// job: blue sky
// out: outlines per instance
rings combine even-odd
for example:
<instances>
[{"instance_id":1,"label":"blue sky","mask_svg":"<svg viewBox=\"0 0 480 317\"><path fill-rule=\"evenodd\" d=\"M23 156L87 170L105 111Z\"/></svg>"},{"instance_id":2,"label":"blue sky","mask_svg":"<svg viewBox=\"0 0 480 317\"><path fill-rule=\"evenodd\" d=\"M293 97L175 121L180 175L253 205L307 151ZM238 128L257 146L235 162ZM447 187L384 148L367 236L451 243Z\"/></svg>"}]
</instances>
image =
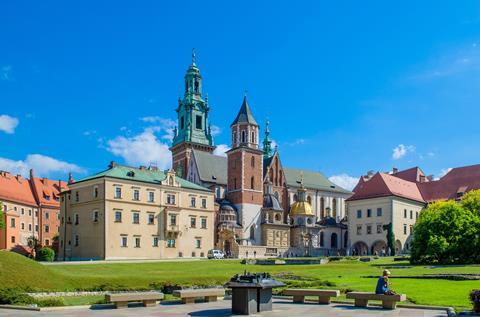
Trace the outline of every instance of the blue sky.
<instances>
[{"instance_id":1,"label":"blue sky","mask_svg":"<svg viewBox=\"0 0 480 317\"><path fill-rule=\"evenodd\" d=\"M170 155L167 150L178 98L183 92L183 76L190 62L190 50L194 47L212 108L211 121L218 129L215 142L225 148L229 142L229 125L239 109L245 89L257 121L270 120L272 137L278 145L283 165L321 171L346 187L365 171L421 166L426 173L438 176L448 168L479 163L480 71L480 2L476 1L406 1L399 3L380 1L289 2L271 1L163 1L123 1L81 2L49 1L33 2L3 1L0 7L0 168L23 173L33 166L40 175L63 179L70 170L78 178L104 169L110 160L136 165L154 161L161 167L168 167Z\"/></svg>"}]
</instances>

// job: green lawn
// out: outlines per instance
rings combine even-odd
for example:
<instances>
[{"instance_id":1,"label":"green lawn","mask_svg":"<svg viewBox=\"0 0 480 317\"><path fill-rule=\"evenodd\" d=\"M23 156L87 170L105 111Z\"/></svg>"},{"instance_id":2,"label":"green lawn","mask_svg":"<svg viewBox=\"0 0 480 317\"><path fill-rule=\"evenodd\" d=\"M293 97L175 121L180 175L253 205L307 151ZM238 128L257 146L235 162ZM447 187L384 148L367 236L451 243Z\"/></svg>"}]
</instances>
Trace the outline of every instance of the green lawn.
<instances>
[{"instance_id":1,"label":"green lawn","mask_svg":"<svg viewBox=\"0 0 480 317\"><path fill-rule=\"evenodd\" d=\"M469 291L480 286L480 281L455 281L435 279L395 279L395 275L408 276L445 273L473 273L480 274L480 266L411 266L406 262L395 262L390 258L379 259L368 263L351 260L335 261L325 265L280 265L276 266L242 265L238 260L213 260L182 262L122 263L100 264L65 265L44 266L10 252L0 252L0 287L10 287L14 286L31 289L59 291L81 289L87 290L104 289L147 289L166 285L195 286L222 285L234 274L241 273L245 270L252 272L268 272L278 276L291 287L314 287L339 289L343 291L348 290L373 291L377 280L366 276L379 276L384 267L388 267L392 274L391 280L393 289L406 294L410 301L418 304L463 307L470 307L468 296Z\"/></svg>"}]
</instances>

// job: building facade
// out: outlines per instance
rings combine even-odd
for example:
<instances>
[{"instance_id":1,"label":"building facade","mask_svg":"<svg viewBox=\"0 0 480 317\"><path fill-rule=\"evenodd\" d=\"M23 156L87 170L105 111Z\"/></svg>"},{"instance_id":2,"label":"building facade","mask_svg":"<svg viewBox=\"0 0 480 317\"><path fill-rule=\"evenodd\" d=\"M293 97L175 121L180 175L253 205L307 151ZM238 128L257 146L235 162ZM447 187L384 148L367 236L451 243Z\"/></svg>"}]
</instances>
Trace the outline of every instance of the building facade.
<instances>
[{"instance_id":1,"label":"building facade","mask_svg":"<svg viewBox=\"0 0 480 317\"><path fill-rule=\"evenodd\" d=\"M458 200L468 191L480 188L480 165L463 167L455 168L438 180L433 180L432 176L426 176L420 168L416 167L401 171L394 169L388 173L371 173L361 177L358 184L354 189L354 195L347 199L348 218L349 252L359 255L374 254L387 254L391 253L387 245L387 234L384 228L391 223L395 241L395 254L409 253L415 224L422 210L430 203L441 200L453 199Z\"/></svg>"},{"instance_id":2,"label":"building facade","mask_svg":"<svg viewBox=\"0 0 480 317\"><path fill-rule=\"evenodd\" d=\"M57 250L56 238L59 232L60 192L68 188L67 183L60 181L55 181L45 178L41 178L35 177L33 170L30 170L30 178L25 178L20 175L13 175L5 171L0 171L0 202L2 203L6 225L4 229L0 229L0 249L6 249L15 251L24 254L28 254L32 251L28 246L28 241L31 237L35 238L40 246L48 246Z\"/></svg>"},{"instance_id":3,"label":"building facade","mask_svg":"<svg viewBox=\"0 0 480 317\"><path fill-rule=\"evenodd\" d=\"M214 194L208 189L189 182L175 175L173 170L163 172L153 167L148 168L144 167L136 168L118 165L112 162L107 170L70 184L70 190L62 193L61 204L60 259L64 260L117 259L152 259L185 257L189 258L206 257L208 250L213 248L214 218Z\"/></svg>"}]
</instances>

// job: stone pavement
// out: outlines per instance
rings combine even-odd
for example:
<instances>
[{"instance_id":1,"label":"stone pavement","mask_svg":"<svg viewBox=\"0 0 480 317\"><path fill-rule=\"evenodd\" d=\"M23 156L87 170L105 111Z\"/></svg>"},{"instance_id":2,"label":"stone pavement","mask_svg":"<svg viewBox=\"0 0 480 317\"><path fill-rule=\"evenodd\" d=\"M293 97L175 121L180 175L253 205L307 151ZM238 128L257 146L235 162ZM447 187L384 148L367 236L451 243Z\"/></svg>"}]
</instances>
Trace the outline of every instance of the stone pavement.
<instances>
[{"instance_id":1,"label":"stone pavement","mask_svg":"<svg viewBox=\"0 0 480 317\"><path fill-rule=\"evenodd\" d=\"M221 300L217 302L190 304L185 305L181 304L162 304L151 308L137 307L130 307L126 309L80 309L67 309L52 311L44 311L40 312L0 309L0 316L31 317L62 316L79 317L92 316L105 317L109 316L122 317L132 316L137 317L153 317L188 316L231 316L231 311L230 309L231 301L227 300ZM351 317L385 317L389 316L410 317L434 317L447 316L446 311L399 308L393 311L385 310L379 307L356 308L352 305L343 304L321 305L313 303L298 304L294 304L290 301L279 299L274 299L273 306L274 311L262 313L254 316L263 316L267 317L286 316L293 317L297 316L308 317L314 316Z\"/></svg>"}]
</instances>

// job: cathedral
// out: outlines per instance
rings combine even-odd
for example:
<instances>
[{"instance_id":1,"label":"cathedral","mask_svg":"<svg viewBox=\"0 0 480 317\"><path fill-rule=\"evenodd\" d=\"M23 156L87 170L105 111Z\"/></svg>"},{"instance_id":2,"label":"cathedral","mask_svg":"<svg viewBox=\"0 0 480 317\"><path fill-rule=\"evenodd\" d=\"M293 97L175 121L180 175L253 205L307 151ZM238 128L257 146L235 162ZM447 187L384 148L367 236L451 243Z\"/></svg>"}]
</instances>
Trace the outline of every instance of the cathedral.
<instances>
[{"instance_id":1,"label":"cathedral","mask_svg":"<svg viewBox=\"0 0 480 317\"><path fill-rule=\"evenodd\" d=\"M266 120L263 140L260 144L260 128L245 95L236 116L230 125L231 131L231 149L226 152L226 157L214 154L215 147L208 116L210 109L207 97L202 96L202 78L193 53L191 63L185 75L185 84L184 97L178 101L177 120L171 147L172 155L172 166L178 176L211 189L215 193L216 205L216 217L214 238L216 248L224 251L228 257L257 258L276 256L311 256L344 254L348 248L348 234L345 217L345 201L352 193L334 184L319 172L283 167L278 149L272 147L269 124Z\"/></svg>"}]
</instances>

